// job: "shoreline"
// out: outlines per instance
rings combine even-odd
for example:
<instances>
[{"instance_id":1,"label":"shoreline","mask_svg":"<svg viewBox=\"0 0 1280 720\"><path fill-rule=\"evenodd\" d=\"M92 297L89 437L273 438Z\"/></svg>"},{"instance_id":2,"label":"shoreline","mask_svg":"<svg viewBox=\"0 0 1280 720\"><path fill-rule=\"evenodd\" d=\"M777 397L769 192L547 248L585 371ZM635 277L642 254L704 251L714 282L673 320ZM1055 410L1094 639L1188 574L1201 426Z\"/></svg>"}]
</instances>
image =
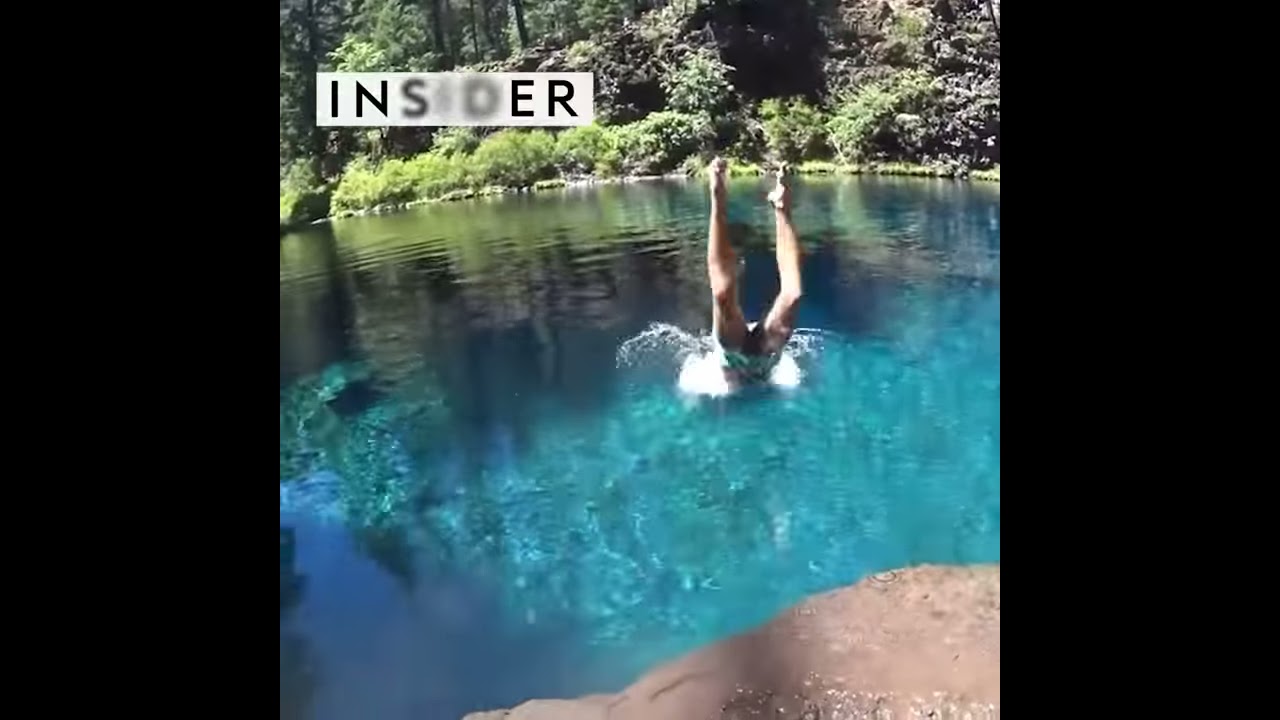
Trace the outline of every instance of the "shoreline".
<instances>
[{"instance_id":1,"label":"shoreline","mask_svg":"<svg viewBox=\"0 0 1280 720\"><path fill-rule=\"evenodd\" d=\"M674 180L688 180L705 176L705 168L700 168L694 173L678 171L664 174L630 175L604 177L593 175L567 177L539 180L532 185L523 187L489 186L477 189L458 189L433 198L423 198L401 203L391 203L360 210L335 213L319 218L279 224L281 236L311 226L339 220L375 215L392 214L428 204L443 203L504 195L531 193L550 189L586 187L597 185L611 185ZM792 166L792 174L803 176L826 176L853 177L862 175L926 178L1000 184L999 166L989 170L957 171L948 168L902 163L841 164L828 161L808 161ZM769 171L760 164L729 160L729 177L763 176Z\"/></svg>"}]
</instances>

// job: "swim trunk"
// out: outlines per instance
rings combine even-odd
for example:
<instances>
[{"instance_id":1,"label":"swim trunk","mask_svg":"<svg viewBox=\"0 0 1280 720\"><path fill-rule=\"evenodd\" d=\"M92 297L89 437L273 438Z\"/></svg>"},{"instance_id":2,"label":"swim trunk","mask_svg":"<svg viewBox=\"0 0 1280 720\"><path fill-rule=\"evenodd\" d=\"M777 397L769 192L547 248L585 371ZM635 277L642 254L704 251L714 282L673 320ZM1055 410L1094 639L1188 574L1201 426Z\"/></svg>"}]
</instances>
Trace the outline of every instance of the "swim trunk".
<instances>
[{"instance_id":1,"label":"swim trunk","mask_svg":"<svg viewBox=\"0 0 1280 720\"><path fill-rule=\"evenodd\" d=\"M739 351L725 348L716 337L716 353L721 367L731 371L742 381L751 382L766 383L770 380L772 371L777 364L781 356L781 352L764 355L745 354ZM756 323L751 323L748 327L748 331L753 330Z\"/></svg>"}]
</instances>

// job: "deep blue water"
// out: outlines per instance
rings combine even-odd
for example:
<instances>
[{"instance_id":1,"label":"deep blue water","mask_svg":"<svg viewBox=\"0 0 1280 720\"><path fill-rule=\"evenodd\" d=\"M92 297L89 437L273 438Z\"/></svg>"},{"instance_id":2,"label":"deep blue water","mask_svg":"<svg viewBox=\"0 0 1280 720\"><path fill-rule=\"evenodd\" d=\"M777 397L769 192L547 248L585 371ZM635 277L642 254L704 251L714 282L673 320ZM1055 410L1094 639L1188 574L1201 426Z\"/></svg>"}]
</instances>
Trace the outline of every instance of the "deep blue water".
<instances>
[{"instance_id":1,"label":"deep blue water","mask_svg":"<svg viewBox=\"0 0 1280 720\"><path fill-rule=\"evenodd\" d=\"M690 399L677 392L675 349L658 341L633 340L657 324L705 335L711 321L705 268L706 194L701 183L639 184L457 203L319 227L281 240L281 716L302 718L451 718L528 699L618 690L652 664L763 621L807 594L850 583L874 571L914 564L999 561L999 188L931 179L800 180L795 191L795 220L805 251L799 388L720 399ZM749 179L731 186L733 238L745 259L741 299L749 317L763 313L777 288L764 183Z\"/></svg>"}]
</instances>

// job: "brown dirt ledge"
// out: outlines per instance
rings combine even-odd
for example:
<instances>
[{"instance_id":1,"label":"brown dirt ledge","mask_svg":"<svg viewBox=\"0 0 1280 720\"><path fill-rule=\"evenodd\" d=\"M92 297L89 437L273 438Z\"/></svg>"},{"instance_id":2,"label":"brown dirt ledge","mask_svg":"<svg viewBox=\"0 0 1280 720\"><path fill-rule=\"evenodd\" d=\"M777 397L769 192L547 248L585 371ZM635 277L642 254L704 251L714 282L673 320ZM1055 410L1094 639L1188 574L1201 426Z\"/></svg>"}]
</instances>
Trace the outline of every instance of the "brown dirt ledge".
<instances>
[{"instance_id":1,"label":"brown dirt ledge","mask_svg":"<svg viewBox=\"0 0 1280 720\"><path fill-rule=\"evenodd\" d=\"M571 700L531 700L512 709L470 713L463 720L758 720L851 720L865 718L985 720L999 717L999 638L1000 632L999 565L975 566L921 566L873 575L854 585L810 597L759 628L696 650L654 669L617 695L594 695Z\"/></svg>"}]
</instances>

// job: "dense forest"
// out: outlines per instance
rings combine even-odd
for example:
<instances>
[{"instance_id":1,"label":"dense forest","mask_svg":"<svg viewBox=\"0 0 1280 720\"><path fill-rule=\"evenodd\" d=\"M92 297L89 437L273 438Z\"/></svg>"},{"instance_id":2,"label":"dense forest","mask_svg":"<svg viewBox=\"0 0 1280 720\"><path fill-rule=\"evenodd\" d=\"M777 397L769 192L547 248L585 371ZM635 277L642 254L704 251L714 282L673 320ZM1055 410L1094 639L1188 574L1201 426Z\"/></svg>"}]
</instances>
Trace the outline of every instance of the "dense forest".
<instances>
[{"instance_id":1,"label":"dense forest","mask_svg":"<svg viewBox=\"0 0 1280 720\"><path fill-rule=\"evenodd\" d=\"M281 225L424 200L465 196L500 188L537 187L574 178L697 172L713 152L731 157L735 173L752 173L783 159L805 172L903 172L998 178L1000 124L999 2L995 0L280 0L280 155ZM315 72L440 71L447 70L590 71L596 75L596 124L562 131L485 128L316 128L314 116Z\"/></svg>"}]
</instances>

